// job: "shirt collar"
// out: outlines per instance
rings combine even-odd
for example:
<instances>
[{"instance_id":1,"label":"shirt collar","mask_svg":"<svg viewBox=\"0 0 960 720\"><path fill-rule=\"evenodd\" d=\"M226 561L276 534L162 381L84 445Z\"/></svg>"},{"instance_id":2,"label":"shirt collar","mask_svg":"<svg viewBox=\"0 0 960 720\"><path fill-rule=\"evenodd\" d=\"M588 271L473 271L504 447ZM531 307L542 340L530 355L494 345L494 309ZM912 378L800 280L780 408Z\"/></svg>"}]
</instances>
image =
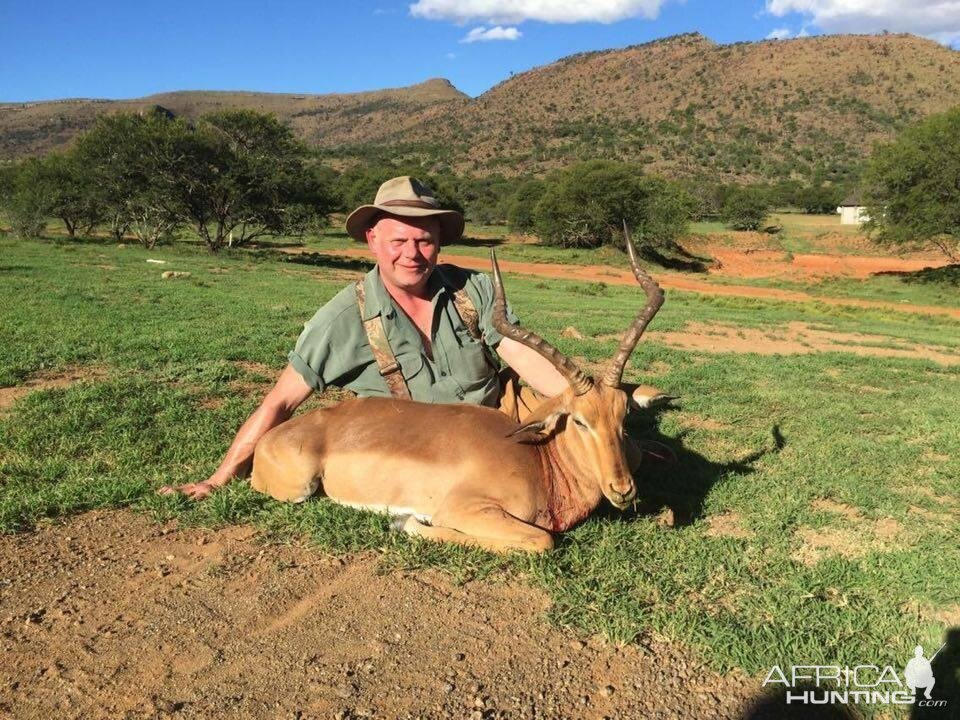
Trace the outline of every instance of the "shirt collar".
<instances>
[{"instance_id":1,"label":"shirt collar","mask_svg":"<svg viewBox=\"0 0 960 720\"><path fill-rule=\"evenodd\" d=\"M379 267L375 265L365 276L363 281L365 293L365 311L362 317L363 322L379 315L390 318L396 311L393 300L383 284L379 271ZM440 273L435 268L428 280L428 289L435 308L439 297L446 292L446 287L442 280Z\"/></svg>"}]
</instances>

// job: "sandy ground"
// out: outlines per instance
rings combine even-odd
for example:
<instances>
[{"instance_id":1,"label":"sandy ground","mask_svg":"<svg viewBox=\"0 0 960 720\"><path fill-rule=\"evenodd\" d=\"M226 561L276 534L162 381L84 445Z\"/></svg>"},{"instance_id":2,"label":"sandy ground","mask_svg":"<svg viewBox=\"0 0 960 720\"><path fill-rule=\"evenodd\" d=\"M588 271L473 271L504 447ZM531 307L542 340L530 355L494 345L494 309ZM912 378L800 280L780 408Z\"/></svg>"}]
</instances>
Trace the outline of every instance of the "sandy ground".
<instances>
[{"instance_id":1,"label":"sandy ground","mask_svg":"<svg viewBox=\"0 0 960 720\"><path fill-rule=\"evenodd\" d=\"M710 295L762 298L791 302L816 302L830 305L865 308L904 313L939 315L960 318L960 309L938 306L821 296L799 291L739 285L720 285L678 273L658 272L655 279L664 290L678 290ZM606 266L585 266L548 263L532 263L498 260L502 271L568 280L606 283L616 285L636 285L636 280L631 272ZM889 271L936 267L946 263L929 260L902 260L895 258L858 258L867 266L883 267ZM465 268L489 271L490 258L459 255L451 256L446 259ZM809 256L822 264L835 261L836 267L856 265L857 257ZM344 257L369 259L369 251L358 248L323 252L327 254ZM289 252L311 252L292 247ZM839 271L824 274L842 275ZM913 267L913 263L921 263L920 267Z\"/></svg>"},{"instance_id":2,"label":"sandy ground","mask_svg":"<svg viewBox=\"0 0 960 720\"><path fill-rule=\"evenodd\" d=\"M749 712L759 691L757 681L735 674L724 677L704 668L689 652L654 638L626 648L552 627L543 617L549 599L522 584L480 582L457 586L439 571L383 572L374 554L335 559L305 546L265 545L250 527L232 527L216 531L160 525L128 511L98 511L42 526L35 532L0 537L0 628L4 653L0 671L0 716L20 718L197 718L220 717L281 718L656 718L739 718Z\"/></svg>"}]
</instances>

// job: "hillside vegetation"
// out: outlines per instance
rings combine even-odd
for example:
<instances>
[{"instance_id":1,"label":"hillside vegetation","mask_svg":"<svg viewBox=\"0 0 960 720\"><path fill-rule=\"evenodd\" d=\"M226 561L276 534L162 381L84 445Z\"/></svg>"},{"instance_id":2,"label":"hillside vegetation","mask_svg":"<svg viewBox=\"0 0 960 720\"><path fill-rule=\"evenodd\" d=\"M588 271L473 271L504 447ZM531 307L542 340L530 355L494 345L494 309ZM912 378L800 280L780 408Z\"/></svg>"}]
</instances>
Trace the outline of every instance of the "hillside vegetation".
<instances>
[{"instance_id":1,"label":"hillside vegetation","mask_svg":"<svg viewBox=\"0 0 960 720\"><path fill-rule=\"evenodd\" d=\"M686 34L622 49L578 54L512 77L472 100L441 79L408 88L350 95L305 96L252 93L172 93L134 101L71 101L0 106L0 152L6 157L40 153L63 145L99 113L158 104L187 117L228 106L273 111L303 139L340 164L386 158L424 164L432 171L454 170L480 176L540 174L577 160L603 158L627 160L672 177L701 177L744 182L817 176L839 182L855 173L875 141L888 139L904 125L954 106L960 90L960 54L931 41L908 35L836 36L718 45L699 34Z\"/></svg>"}]
</instances>

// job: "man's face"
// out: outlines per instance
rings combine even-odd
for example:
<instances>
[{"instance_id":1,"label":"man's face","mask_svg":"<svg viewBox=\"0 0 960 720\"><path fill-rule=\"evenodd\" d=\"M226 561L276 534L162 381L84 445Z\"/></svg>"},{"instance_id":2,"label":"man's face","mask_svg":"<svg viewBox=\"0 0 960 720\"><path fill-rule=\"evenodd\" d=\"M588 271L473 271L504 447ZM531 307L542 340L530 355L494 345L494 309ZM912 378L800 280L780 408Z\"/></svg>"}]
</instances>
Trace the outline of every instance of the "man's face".
<instances>
[{"instance_id":1,"label":"man's face","mask_svg":"<svg viewBox=\"0 0 960 720\"><path fill-rule=\"evenodd\" d=\"M421 292L425 289L427 281L437 262L439 254L440 224L436 218L404 218L386 215L379 219L366 233L368 245L379 266L381 277L385 284L413 293Z\"/></svg>"}]
</instances>

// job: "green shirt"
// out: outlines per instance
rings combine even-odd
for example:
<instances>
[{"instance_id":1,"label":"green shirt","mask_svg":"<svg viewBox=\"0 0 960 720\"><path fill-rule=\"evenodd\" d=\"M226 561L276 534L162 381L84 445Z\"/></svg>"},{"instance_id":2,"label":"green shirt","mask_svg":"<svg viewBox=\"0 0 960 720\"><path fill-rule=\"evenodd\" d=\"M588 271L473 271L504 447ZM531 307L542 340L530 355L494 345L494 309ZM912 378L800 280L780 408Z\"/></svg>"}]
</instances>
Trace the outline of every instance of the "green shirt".
<instances>
[{"instance_id":1,"label":"green shirt","mask_svg":"<svg viewBox=\"0 0 960 720\"><path fill-rule=\"evenodd\" d=\"M464 287L479 315L479 325L482 341L474 339L455 308L452 291L446 287L439 272L433 272L428 282L434 310L431 336L433 359L427 357L419 333L411 320L394 302L381 281L377 266L365 276L366 320L380 314L391 349L399 364L413 400L435 403L468 403L497 406L500 393L494 349L504 337L492 326L493 286L489 275L443 264L439 269L454 287ZM339 292L306 323L288 360L310 387L319 391L330 385L346 388L362 396L391 396L374 358L361 320L354 284ZM518 322L508 306L507 317L513 325Z\"/></svg>"}]
</instances>

